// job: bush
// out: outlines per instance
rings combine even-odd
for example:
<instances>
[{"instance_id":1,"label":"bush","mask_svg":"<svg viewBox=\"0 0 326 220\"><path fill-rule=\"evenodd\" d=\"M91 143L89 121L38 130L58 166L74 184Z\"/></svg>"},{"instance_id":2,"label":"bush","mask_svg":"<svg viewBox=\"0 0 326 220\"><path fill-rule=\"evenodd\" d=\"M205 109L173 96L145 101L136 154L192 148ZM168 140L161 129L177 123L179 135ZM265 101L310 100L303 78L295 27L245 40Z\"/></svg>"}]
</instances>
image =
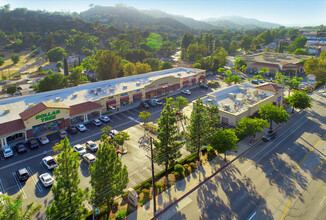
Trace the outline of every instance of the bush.
<instances>
[{"instance_id":1,"label":"bush","mask_svg":"<svg viewBox=\"0 0 326 220\"><path fill-rule=\"evenodd\" d=\"M189 169L189 165L188 164L184 164L183 168L184 166L184 170L185 176L188 176L190 172Z\"/></svg>"},{"instance_id":2,"label":"bush","mask_svg":"<svg viewBox=\"0 0 326 220\"><path fill-rule=\"evenodd\" d=\"M162 191L162 184L158 183L156 183L155 186L159 193L163 192Z\"/></svg>"},{"instance_id":3,"label":"bush","mask_svg":"<svg viewBox=\"0 0 326 220\"><path fill-rule=\"evenodd\" d=\"M203 153L207 152L207 148L206 147L202 147L201 150L202 154Z\"/></svg>"},{"instance_id":4,"label":"bush","mask_svg":"<svg viewBox=\"0 0 326 220\"><path fill-rule=\"evenodd\" d=\"M149 189L151 185L152 184L148 182L144 184L143 187L147 189Z\"/></svg>"},{"instance_id":5,"label":"bush","mask_svg":"<svg viewBox=\"0 0 326 220\"><path fill-rule=\"evenodd\" d=\"M179 180L184 176L180 173L175 171L174 173L173 171L173 174L175 178L175 180Z\"/></svg>"},{"instance_id":6,"label":"bush","mask_svg":"<svg viewBox=\"0 0 326 220\"><path fill-rule=\"evenodd\" d=\"M193 162L191 162L190 165L192 171L196 168L196 164Z\"/></svg>"},{"instance_id":7,"label":"bush","mask_svg":"<svg viewBox=\"0 0 326 220\"><path fill-rule=\"evenodd\" d=\"M187 159L187 163L190 163L195 161L199 159L198 158L196 154L195 156L193 156Z\"/></svg>"},{"instance_id":8,"label":"bush","mask_svg":"<svg viewBox=\"0 0 326 220\"><path fill-rule=\"evenodd\" d=\"M135 190L138 195L141 193L140 189L136 189L138 190Z\"/></svg>"},{"instance_id":9,"label":"bush","mask_svg":"<svg viewBox=\"0 0 326 220\"><path fill-rule=\"evenodd\" d=\"M208 154L215 154L215 152L212 146L208 146L207 149Z\"/></svg>"},{"instance_id":10,"label":"bush","mask_svg":"<svg viewBox=\"0 0 326 220\"><path fill-rule=\"evenodd\" d=\"M118 212L116 216L116 220L120 220L124 219L127 215L127 211L118 211Z\"/></svg>"},{"instance_id":11,"label":"bush","mask_svg":"<svg viewBox=\"0 0 326 220\"><path fill-rule=\"evenodd\" d=\"M182 165L181 164L177 164L174 166L174 170L180 174L183 173L184 169Z\"/></svg>"},{"instance_id":12,"label":"bush","mask_svg":"<svg viewBox=\"0 0 326 220\"><path fill-rule=\"evenodd\" d=\"M117 201L114 201L112 205L113 207L117 208L119 204Z\"/></svg>"},{"instance_id":13,"label":"bush","mask_svg":"<svg viewBox=\"0 0 326 220\"><path fill-rule=\"evenodd\" d=\"M315 85L315 89L317 89L321 87L322 87L325 82L323 81L318 81Z\"/></svg>"},{"instance_id":14,"label":"bush","mask_svg":"<svg viewBox=\"0 0 326 220\"><path fill-rule=\"evenodd\" d=\"M144 199L149 199L150 197L149 198L150 192L148 189L144 189L142 190L144 197Z\"/></svg>"}]
</instances>

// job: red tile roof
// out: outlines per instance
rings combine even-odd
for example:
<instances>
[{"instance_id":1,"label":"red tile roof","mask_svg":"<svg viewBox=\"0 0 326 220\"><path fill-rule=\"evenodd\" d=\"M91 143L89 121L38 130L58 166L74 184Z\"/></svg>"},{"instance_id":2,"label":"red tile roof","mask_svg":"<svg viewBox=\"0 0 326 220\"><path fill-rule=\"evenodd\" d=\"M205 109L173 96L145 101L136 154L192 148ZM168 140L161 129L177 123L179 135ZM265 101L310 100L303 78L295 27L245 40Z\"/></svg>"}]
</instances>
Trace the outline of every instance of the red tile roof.
<instances>
[{"instance_id":1,"label":"red tile roof","mask_svg":"<svg viewBox=\"0 0 326 220\"><path fill-rule=\"evenodd\" d=\"M102 105L94 102L89 101L87 102L70 106L70 116L79 114L87 112L92 110L101 109L102 107Z\"/></svg>"},{"instance_id":2,"label":"red tile roof","mask_svg":"<svg viewBox=\"0 0 326 220\"><path fill-rule=\"evenodd\" d=\"M264 84L262 85L254 87L261 90L272 91L270 92L275 92L279 91L279 87L277 85L273 84Z\"/></svg>"},{"instance_id":3,"label":"red tile roof","mask_svg":"<svg viewBox=\"0 0 326 220\"><path fill-rule=\"evenodd\" d=\"M252 64L252 67L259 67L274 68L279 68L279 65L277 64L273 64L260 62L256 62Z\"/></svg>"},{"instance_id":4,"label":"red tile roof","mask_svg":"<svg viewBox=\"0 0 326 220\"><path fill-rule=\"evenodd\" d=\"M44 102L42 102L30 108L19 114L20 116L24 121L33 116L39 113L48 108L68 108L70 107L62 103Z\"/></svg>"},{"instance_id":5,"label":"red tile roof","mask_svg":"<svg viewBox=\"0 0 326 220\"><path fill-rule=\"evenodd\" d=\"M6 122L2 124L0 124L0 135L8 134L13 132L21 130L25 130L25 126L22 119L17 119L17 120Z\"/></svg>"}]
</instances>

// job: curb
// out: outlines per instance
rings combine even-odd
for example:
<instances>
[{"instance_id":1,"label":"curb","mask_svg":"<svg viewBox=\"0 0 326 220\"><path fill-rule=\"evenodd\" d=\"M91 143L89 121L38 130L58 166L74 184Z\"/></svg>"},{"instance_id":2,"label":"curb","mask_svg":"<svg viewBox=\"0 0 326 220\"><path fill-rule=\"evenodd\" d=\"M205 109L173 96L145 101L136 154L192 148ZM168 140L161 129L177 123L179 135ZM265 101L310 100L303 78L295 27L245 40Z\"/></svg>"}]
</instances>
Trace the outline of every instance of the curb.
<instances>
[{"instance_id":1,"label":"curb","mask_svg":"<svg viewBox=\"0 0 326 220\"><path fill-rule=\"evenodd\" d=\"M151 220L156 219L167 210L172 206L190 194L213 177L218 173L227 167L231 164L241 156L250 150L254 147L259 143L263 141L261 140L259 140L251 146L246 150L233 159L229 162L220 167L217 171L214 172L197 185L191 189L183 195L171 203L166 207L162 210L160 211L151 218ZM304 110L301 110L290 116L289 120L290 120L296 116ZM283 123L273 129L276 130L277 130L282 127L285 123Z\"/></svg>"}]
</instances>

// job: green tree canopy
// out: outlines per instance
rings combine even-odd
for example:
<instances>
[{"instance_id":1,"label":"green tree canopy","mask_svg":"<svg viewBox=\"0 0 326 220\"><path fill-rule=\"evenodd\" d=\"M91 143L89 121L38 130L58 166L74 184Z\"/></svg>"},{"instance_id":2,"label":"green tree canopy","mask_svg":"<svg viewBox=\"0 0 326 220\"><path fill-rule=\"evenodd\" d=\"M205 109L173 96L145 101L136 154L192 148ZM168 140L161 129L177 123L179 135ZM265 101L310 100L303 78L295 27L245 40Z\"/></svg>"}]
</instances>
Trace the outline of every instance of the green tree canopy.
<instances>
[{"instance_id":1,"label":"green tree canopy","mask_svg":"<svg viewBox=\"0 0 326 220\"><path fill-rule=\"evenodd\" d=\"M223 153L225 157L224 159L226 160L226 151L235 150L236 150L237 146L238 138L235 133L235 130L233 129L225 129L223 130L217 130L212 137L210 143L213 148L219 152L217 153Z\"/></svg>"},{"instance_id":2,"label":"green tree canopy","mask_svg":"<svg viewBox=\"0 0 326 220\"><path fill-rule=\"evenodd\" d=\"M6 91L8 93L6 94L10 94L13 95L16 91L17 93L17 88L18 90L17 86L13 85L14 86L9 86Z\"/></svg>"},{"instance_id":3,"label":"green tree canopy","mask_svg":"<svg viewBox=\"0 0 326 220\"><path fill-rule=\"evenodd\" d=\"M146 63L142 64L144 63L137 62L135 65L135 73L137 74L141 74L151 72L151 68L150 65L149 65Z\"/></svg>"},{"instance_id":4,"label":"green tree canopy","mask_svg":"<svg viewBox=\"0 0 326 220\"><path fill-rule=\"evenodd\" d=\"M154 51L156 51L161 48L161 47L163 43L163 39L161 35L160 34L152 33L146 38L146 43L149 48Z\"/></svg>"},{"instance_id":5,"label":"green tree canopy","mask_svg":"<svg viewBox=\"0 0 326 220\"><path fill-rule=\"evenodd\" d=\"M10 57L13 63L16 64L20 61L20 56L18 55L13 55Z\"/></svg>"},{"instance_id":6,"label":"green tree canopy","mask_svg":"<svg viewBox=\"0 0 326 220\"><path fill-rule=\"evenodd\" d=\"M47 56L50 62L54 62L61 61L67 54L65 50L66 49L64 49L60 47L56 47L52 49L47 52Z\"/></svg>"},{"instance_id":7,"label":"green tree canopy","mask_svg":"<svg viewBox=\"0 0 326 220\"><path fill-rule=\"evenodd\" d=\"M247 35L247 36L242 37L241 41L240 42L240 47L247 51L251 48L253 38L252 40L252 37Z\"/></svg>"},{"instance_id":8,"label":"green tree canopy","mask_svg":"<svg viewBox=\"0 0 326 220\"><path fill-rule=\"evenodd\" d=\"M323 51L320 55L320 56L318 59L317 57L313 57L308 60L304 63L304 71L309 75L311 74L316 76L316 80L325 82L326 80L326 51Z\"/></svg>"},{"instance_id":9,"label":"green tree canopy","mask_svg":"<svg viewBox=\"0 0 326 220\"><path fill-rule=\"evenodd\" d=\"M108 50L98 50L97 53L90 58L93 67L99 78L103 80L112 79L117 77L119 72L123 69L122 63L122 59L113 52Z\"/></svg>"},{"instance_id":10,"label":"green tree canopy","mask_svg":"<svg viewBox=\"0 0 326 220\"><path fill-rule=\"evenodd\" d=\"M107 134L103 134L99 148L96 154L96 159L94 163L89 167L91 178L90 182L92 187L91 199L91 203L97 207L105 205L107 206L107 218L109 217L110 211L110 207L115 197L121 195L123 191L127 186L129 181L128 177L128 173L126 165L122 165L122 163L116 152L116 148L108 142Z\"/></svg>"},{"instance_id":11,"label":"green tree canopy","mask_svg":"<svg viewBox=\"0 0 326 220\"><path fill-rule=\"evenodd\" d=\"M169 69L173 68L173 63L169 62L163 62L161 66L162 71L163 70L165 69Z\"/></svg>"},{"instance_id":12,"label":"green tree canopy","mask_svg":"<svg viewBox=\"0 0 326 220\"><path fill-rule=\"evenodd\" d=\"M78 66L76 67L71 70L71 74L69 76L70 81L75 85L77 85L85 81L87 81L87 77L83 74L83 70L82 66Z\"/></svg>"},{"instance_id":13,"label":"green tree canopy","mask_svg":"<svg viewBox=\"0 0 326 220\"><path fill-rule=\"evenodd\" d=\"M165 107L161 113L161 117L158 121L158 136L157 134L158 141L154 140L153 142L155 146L154 153L154 159L160 166L162 163L165 167L165 172L167 172L169 166L175 162L181 156L180 149L183 143L180 141L181 135L177 133L177 129L175 113L172 109L169 103L166 103Z\"/></svg>"},{"instance_id":14,"label":"green tree canopy","mask_svg":"<svg viewBox=\"0 0 326 220\"><path fill-rule=\"evenodd\" d=\"M248 136L255 136L256 133L259 132L263 131L264 128L269 126L268 120L256 118L251 118L243 117L238 123L236 128L236 132L238 133L240 138L242 138Z\"/></svg>"},{"instance_id":15,"label":"green tree canopy","mask_svg":"<svg viewBox=\"0 0 326 220\"><path fill-rule=\"evenodd\" d=\"M2 66L3 65L5 61L4 61L3 57L0 56L0 66Z\"/></svg>"},{"instance_id":16,"label":"green tree canopy","mask_svg":"<svg viewBox=\"0 0 326 220\"><path fill-rule=\"evenodd\" d=\"M287 122L289 116L285 110L284 111L283 106L279 107L271 103L267 103L260 107L259 113L263 118L268 120L270 124L270 130L272 130L272 123L273 121L277 124L284 122Z\"/></svg>"},{"instance_id":17,"label":"green tree canopy","mask_svg":"<svg viewBox=\"0 0 326 220\"><path fill-rule=\"evenodd\" d=\"M292 113L293 113L295 108L297 108L301 110L312 107L312 98L308 95L307 95L305 91L295 91L294 94L289 97L289 102L291 107L292 105Z\"/></svg>"},{"instance_id":18,"label":"green tree canopy","mask_svg":"<svg viewBox=\"0 0 326 220\"><path fill-rule=\"evenodd\" d=\"M80 189L79 186L80 180L78 171L80 166L79 157L78 153L74 151L69 142L67 137L54 147L56 152L60 152L57 157L58 166L55 169L53 173L56 183L52 186L51 190L54 196L54 200L52 204L46 208L47 219L52 220L69 218L70 219L75 219L77 220L87 213L87 210L83 202L88 196L88 187L84 190Z\"/></svg>"},{"instance_id":19,"label":"green tree canopy","mask_svg":"<svg viewBox=\"0 0 326 220\"><path fill-rule=\"evenodd\" d=\"M68 80L66 76L60 73L56 73L48 75L43 79L41 80L36 84L35 89L38 92L42 92L60 89L64 88L68 86Z\"/></svg>"},{"instance_id":20,"label":"green tree canopy","mask_svg":"<svg viewBox=\"0 0 326 220\"><path fill-rule=\"evenodd\" d=\"M155 58L147 58L143 60L143 63L145 63L149 65L150 65L152 71L158 71L160 68L160 60L159 60Z\"/></svg>"},{"instance_id":21,"label":"green tree canopy","mask_svg":"<svg viewBox=\"0 0 326 220\"><path fill-rule=\"evenodd\" d=\"M309 55L306 50L300 49L302 48L297 48L293 53L293 54L300 55Z\"/></svg>"},{"instance_id":22,"label":"green tree canopy","mask_svg":"<svg viewBox=\"0 0 326 220\"><path fill-rule=\"evenodd\" d=\"M131 62L128 62L128 63L124 65L123 69L124 73L124 76L128 76L135 75L136 73L135 68L135 64Z\"/></svg>"}]
</instances>

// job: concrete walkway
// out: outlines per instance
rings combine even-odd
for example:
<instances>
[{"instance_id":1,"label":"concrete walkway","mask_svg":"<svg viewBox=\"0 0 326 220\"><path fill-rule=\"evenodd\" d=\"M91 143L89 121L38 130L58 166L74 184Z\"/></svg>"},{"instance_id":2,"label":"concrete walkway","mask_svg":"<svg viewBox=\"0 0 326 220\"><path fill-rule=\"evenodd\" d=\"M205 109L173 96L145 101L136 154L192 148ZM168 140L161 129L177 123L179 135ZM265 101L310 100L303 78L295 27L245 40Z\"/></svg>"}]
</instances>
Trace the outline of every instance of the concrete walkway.
<instances>
[{"instance_id":1,"label":"concrete walkway","mask_svg":"<svg viewBox=\"0 0 326 220\"><path fill-rule=\"evenodd\" d=\"M189 194L194 191L197 187L203 183L205 179L209 179L222 169L229 163L235 160L243 153L253 147L260 142L262 137L268 129L267 127L262 133L256 134L256 141L251 145L249 145L249 137L239 141L237 151L233 152L227 152L227 162L223 161L224 156L223 154L216 157L212 160L204 164L184 179L176 182L173 186L162 193L156 197L156 204L157 210L156 214L169 207L175 202L184 198ZM146 204L130 214L126 219L140 219L142 220L151 219L154 217L153 208L153 200L152 200ZM287 111L292 119L296 114L290 114L292 108L288 108ZM272 126L276 131L282 124ZM187 200L185 199L184 207L187 205Z\"/></svg>"}]
</instances>

